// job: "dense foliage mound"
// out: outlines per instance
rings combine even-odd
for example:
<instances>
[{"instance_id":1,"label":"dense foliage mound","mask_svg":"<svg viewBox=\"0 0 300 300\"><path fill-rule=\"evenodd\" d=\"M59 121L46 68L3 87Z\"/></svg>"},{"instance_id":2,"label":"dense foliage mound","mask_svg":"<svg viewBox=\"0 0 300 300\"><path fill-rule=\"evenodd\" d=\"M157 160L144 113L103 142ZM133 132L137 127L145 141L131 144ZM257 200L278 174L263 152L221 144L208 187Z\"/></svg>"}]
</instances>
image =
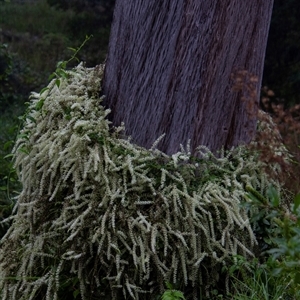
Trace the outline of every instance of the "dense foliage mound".
<instances>
[{"instance_id":1,"label":"dense foliage mound","mask_svg":"<svg viewBox=\"0 0 300 300\"><path fill-rule=\"evenodd\" d=\"M103 65L88 69L81 64L60 79L55 79L39 94L33 94L24 126L15 145L15 164L23 189L18 197L12 225L1 242L0 265L0 292L2 299L71 299L75 297L83 299L152 299L161 294L167 281L189 291L195 298L208 293L209 289L219 283L221 269L237 254L250 257L256 242L246 210L240 205L245 199L246 188L254 188L261 193L265 192L267 184L255 159L242 147L215 157L206 149L199 146L197 158L191 156L188 148L171 156L164 155L153 146L150 150L138 147L122 136L123 127L113 128L107 118L109 111L102 106L99 94L103 69Z\"/></svg>"}]
</instances>

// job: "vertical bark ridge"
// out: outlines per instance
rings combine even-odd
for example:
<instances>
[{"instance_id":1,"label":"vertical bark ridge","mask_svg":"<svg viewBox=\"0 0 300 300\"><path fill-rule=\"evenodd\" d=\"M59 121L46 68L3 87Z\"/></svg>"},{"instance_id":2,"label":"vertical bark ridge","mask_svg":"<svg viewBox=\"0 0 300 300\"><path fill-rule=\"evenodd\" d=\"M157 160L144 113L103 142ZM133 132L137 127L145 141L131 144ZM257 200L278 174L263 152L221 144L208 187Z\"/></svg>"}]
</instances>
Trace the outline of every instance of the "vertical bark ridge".
<instances>
[{"instance_id":1,"label":"vertical bark ridge","mask_svg":"<svg viewBox=\"0 0 300 300\"><path fill-rule=\"evenodd\" d=\"M157 148L169 154L179 151L179 143L186 145L189 139L194 150L199 144L204 145L215 151L224 146L229 148L238 144L249 142L255 129L255 118L249 116L247 108L249 98L247 86L233 91L232 73L244 70L249 74L243 79L248 82L254 75L258 78L254 86L256 94L252 100L257 103L262 76L264 58L273 0L254 0L250 2L234 0L180 0L176 1L140 0L117 0L111 34L107 64L103 86L107 96L105 104L112 109L111 119L116 126L124 120L127 134L132 136L133 141L142 146L149 147L162 133L167 134ZM247 99L242 102L240 98Z\"/></svg>"}]
</instances>

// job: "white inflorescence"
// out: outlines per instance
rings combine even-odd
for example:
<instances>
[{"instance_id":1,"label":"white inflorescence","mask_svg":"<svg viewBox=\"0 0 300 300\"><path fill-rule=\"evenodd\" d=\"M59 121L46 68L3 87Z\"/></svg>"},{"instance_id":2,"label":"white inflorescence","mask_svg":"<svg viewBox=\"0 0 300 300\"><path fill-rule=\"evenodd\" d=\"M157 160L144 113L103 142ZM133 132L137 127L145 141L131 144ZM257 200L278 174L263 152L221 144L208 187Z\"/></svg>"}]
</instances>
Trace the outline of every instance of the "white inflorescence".
<instances>
[{"instance_id":1,"label":"white inflorescence","mask_svg":"<svg viewBox=\"0 0 300 300\"><path fill-rule=\"evenodd\" d=\"M63 299L64 292L78 290L81 299L107 299L143 299L161 291L165 281L177 282L196 287L202 285L205 289L217 282L216 275L232 256L239 254L247 257L252 255L252 248L256 241L250 225L247 213L240 205L245 196L245 185L252 186L262 192L266 187L264 176L260 172L256 161L241 148L217 158L204 148L198 148L200 158L194 161L187 149L170 157L153 148L149 150L133 145L130 141L119 137L122 127L112 129L107 118L109 111L102 106L99 94L104 65L89 69L80 64L56 85L54 80L42 94L33 94L26 121L15 146L15 165L23 188L17 202L17 212L11 227L1 242L0 265L0 294L3 300L38 299ZM37 109L42 100L44 105Z\"/></svg>"}]
</instances>

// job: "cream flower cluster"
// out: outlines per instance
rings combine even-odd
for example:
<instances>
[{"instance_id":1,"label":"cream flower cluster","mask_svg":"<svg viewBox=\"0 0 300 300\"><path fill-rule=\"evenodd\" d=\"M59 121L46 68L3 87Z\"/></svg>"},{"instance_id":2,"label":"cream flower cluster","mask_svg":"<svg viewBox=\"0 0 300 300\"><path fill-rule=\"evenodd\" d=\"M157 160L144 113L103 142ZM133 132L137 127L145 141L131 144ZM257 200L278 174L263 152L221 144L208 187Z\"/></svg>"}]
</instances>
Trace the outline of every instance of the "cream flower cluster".
<instances>
[{"instance_id":1,"label":"cream flower cluster","mask_svg":"<svg viewBox=\"0 0 300 300\"><path fill-rule=\"evenodd\" d=\"M148 299L163 291L165 281L191 286L196 295L200 286L205 290L217 283L220 270L235 255L253 256L252 249L256 241L246 212L240 205L245 198L245 185L252 186L263 193L267 185L265 177L260 173L259 164L241 147L229 153L221 153L218 159L205 148L199 148L199 158L192 158L188 149L170 157L153 148L149 150L133 145L129 140L119 137L123 127L113 128L106 117L110 112L101 105L100 89L104 65L89 69L80 64L73 70L68 72L66 78L61 78L59 84L54 79L42 94L33 94L26 120L15 146L15 164L23 189L18 198L13 224L1 242L0 263L0 295L3 300L38 299L52 300L65 298L67 294L76 292L81 299Z\"/></svg>"}]
</instances>

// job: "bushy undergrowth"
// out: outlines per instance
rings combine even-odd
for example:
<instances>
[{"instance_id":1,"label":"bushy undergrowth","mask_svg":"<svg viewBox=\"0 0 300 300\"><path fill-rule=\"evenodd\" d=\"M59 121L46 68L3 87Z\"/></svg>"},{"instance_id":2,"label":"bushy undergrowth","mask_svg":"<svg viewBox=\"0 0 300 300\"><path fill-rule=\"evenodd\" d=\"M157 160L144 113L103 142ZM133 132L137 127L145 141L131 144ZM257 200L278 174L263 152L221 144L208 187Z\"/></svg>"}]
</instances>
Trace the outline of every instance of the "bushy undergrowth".
<instances>
[{"instance_id":1,"label":"bushy undergrowth","mask_svg":"<svg viewBox=\"0 0 300 300\"><path fill-rule=\"evenodd\" d=\"M101 106L99 95L103 65L90 70L79 65L75 70L60 72L64 77L55 79L38 94L33 94L24 126L15 145L15 164L23 188L16 205L17 213L9 230L1 242L0 265L0 287L2 299L67 299L78 296L84 299L153 299L164 291L165 281L175 284L192 298L209 297L213 288L226 289L227 283L220 274L223 267L229 264L234 256L239 255L251 259L256 241L248 216L248 212L241 204L245 198L248 188L255 189L265 195L268 184L255 157L242 147L216 157L206 149L199 147L198 158L191 157L188 148L169 157L154 148L149 150L135 146L128 139L122 138L122 128L111 128L107 118L108 110Z\"/></svg>"},{"instance_id":2,"label":"bushy undergrowth","mask_svg":"<svg viewBox=\"0 0 300 300\"><path fill-rule=\"evenodd\" d=\"M272 120L273 126L271 126L274 130L266 132L262 132L260 136L261 144L262 145L264 140L265 145L261 150L264 161L270 164L279 163L282 167L284 171L281 179L283 186L284 186L296 194L300 192L300 182L299 178L300 170L300 105L298 104L290 106L286 100L277 98L273 91L266 87L264 87L262 91L262 107L266 112L264 119L268 118L268 119ZM274 152L270 151L272 146L279 143L284 144L286 148L292 155L288 166L278 155L274 157ZM286 176L288 172L289 176ZM269 125L270 121L268 121Z\"/></svg>"},{"instance_id":3,"label":"bushy undergrowth","mask_svg":"<svg viewBox=\"0 0 300 300\"><path fill-rule=\"evenodd\" d=\"M252 199L251 204L245 203L252 212L251 223L259 243L259 247L262 252L255 260L248 261L241 257L237 257L229 270L232 285L230 293L230 299L242 300L251 299L286 299L295 300L300 298L300 267L299 263L300 237L300 211L299 207L300 203L300 194L296 195L293 200L287 203L274 188L270 187L266 197L254 190L249 189L248 197ZM247 269L247 276L241 276L239 275Z\"/></svg>"}]
</instances>

